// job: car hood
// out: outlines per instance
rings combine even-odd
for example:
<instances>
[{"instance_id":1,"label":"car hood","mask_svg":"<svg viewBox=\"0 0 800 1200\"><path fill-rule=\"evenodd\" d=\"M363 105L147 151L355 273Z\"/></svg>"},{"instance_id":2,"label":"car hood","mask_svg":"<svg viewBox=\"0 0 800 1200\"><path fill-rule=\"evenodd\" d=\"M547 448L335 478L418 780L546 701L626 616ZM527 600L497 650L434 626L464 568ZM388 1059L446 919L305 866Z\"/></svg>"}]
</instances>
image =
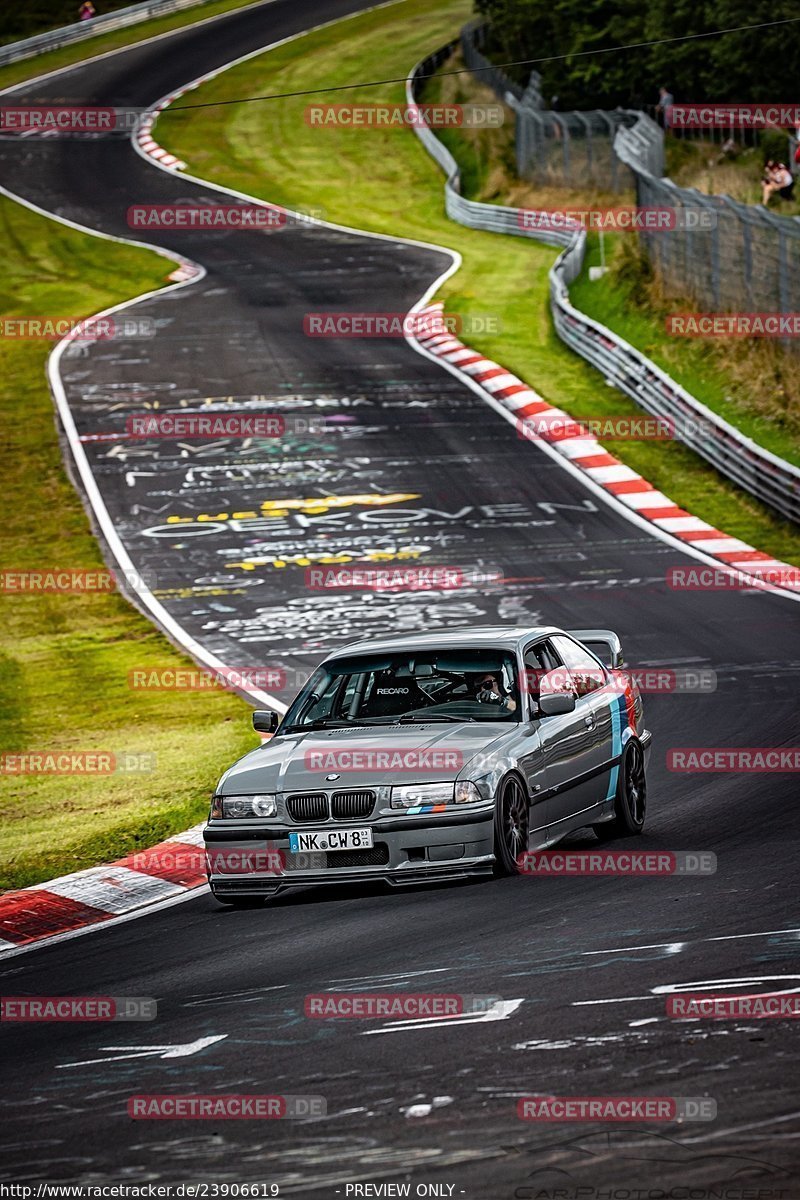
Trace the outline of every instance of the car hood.
<instances>
[{"instance_id":1,"label":"car hood","mask_svg":"<svg viewBox=\"0 0 800 1200\"><path fill-rule=\"evenodd\" d=\"M244 794L353 788L410 782L456 780L475 756L483 753L513 728L513 723L452 722L402 726L321 730L280 736L242 758L224 774L217 789L224 794Z\"/></svg>"}]
</instances>

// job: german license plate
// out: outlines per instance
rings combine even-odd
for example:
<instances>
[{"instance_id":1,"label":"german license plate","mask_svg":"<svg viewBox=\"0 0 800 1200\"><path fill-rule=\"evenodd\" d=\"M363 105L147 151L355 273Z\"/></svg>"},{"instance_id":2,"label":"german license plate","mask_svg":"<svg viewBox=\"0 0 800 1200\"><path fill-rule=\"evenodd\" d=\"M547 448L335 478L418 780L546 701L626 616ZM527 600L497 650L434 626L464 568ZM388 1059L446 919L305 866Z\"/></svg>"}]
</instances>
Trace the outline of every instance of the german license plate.
<instances>
[{"instance_id":1,"label":"german license plate","mask_svg":"<svg viewBox=\"0 0 800 1200\"><path fill-rule=\"evenodd\" d=\"M299 853L318 851L339 851L361 849L369 849L373 847L373 833L370 827L354 829L331 829L313 832L309 831L289 833L290 852Z\"/></svg>"}]
</instances>

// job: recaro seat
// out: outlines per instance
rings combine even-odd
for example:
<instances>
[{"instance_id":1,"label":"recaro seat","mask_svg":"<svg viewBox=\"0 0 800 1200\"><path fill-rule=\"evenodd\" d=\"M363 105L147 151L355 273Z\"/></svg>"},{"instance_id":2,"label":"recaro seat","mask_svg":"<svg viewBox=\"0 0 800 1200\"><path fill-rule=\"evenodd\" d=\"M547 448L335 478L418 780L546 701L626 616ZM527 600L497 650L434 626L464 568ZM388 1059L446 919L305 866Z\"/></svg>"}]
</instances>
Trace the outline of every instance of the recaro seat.
<instances>
[{"instance_id":1,"label":"recaro seat","mask_svg":"<svg viewBox=\"0 0 800 1200\"><path fill-rule=\"evenodd\" d=\"M390 669L379 673L376 677L375 685L368 701L362 710L362 715L368 717L397 716L414 709L426 706L431 702L412 676L408 675L398 678Z\"/></svg>"}]
</instances>

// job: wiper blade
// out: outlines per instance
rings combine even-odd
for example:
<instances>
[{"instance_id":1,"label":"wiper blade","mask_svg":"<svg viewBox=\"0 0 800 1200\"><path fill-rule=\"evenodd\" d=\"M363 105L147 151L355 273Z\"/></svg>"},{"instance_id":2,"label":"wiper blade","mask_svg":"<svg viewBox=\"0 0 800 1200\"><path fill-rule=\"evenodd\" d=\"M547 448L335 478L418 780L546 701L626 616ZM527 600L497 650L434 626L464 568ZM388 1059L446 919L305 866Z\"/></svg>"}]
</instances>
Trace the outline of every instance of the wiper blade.
<instances>
[{"instance_id":1,"label":"wiper blade","mask_svg":"<svg viewBox=\"0 0 800 1200\"><path fill-rule=\"evenodd\" d=\"M297 723L287 726L286 731L291 732L313 730L323 728L344 728L354 726L364 726L363 722L350 721L345 719L325 718L321 718L307 723Z\"/></svg>"},{"instance_id":2,"label":"wiper blade","mask_svg":"<svg viewBox=\"0 0 800 1200\"><path fill-rule=\"evenodd\" d=\"M461 723L467 721L473 721L476 719L471 716L457 716L450 714L438 714L430 716L409 715L400 717L396 723L411 723L452 722Z\"/></svg>"}]
</instances>

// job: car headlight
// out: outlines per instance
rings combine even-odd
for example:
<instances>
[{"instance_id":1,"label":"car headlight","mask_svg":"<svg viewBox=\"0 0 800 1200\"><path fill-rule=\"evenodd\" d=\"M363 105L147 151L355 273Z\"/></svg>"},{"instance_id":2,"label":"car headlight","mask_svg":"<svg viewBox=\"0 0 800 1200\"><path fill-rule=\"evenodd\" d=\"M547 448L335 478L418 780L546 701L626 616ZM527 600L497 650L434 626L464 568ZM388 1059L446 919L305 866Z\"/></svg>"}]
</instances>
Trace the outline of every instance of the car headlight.
<instances>
[{"instance_id":1,"label":"car headlight","mask_svg":"<svg viewBox=\"0 0 800 1200\"><path fill-rule=\"evenodd\" d=\"M229 797L215 796L212 801L211 818L232 818L237 819L260 818L270 818L275 816L277 812L276 796L272 794L259 794L248 796L233 796Z\"/></svg>"},{"instance_id":2,"label":"car headlight","mask_svg":"<svg viewBox=\"0 0 800 1200\"><path fill-rule=\"evenodd\" d=\"M475 784L469 781L461 781L454 783L414 784L391 787L391 807L405 809L423 805L445 806L454 804L480 802L482 798Z\"/></svg>"},{"instance_id":3,"label":"car headlight","mask_svg":"<svg viewBox=\"0 0 800 1200\"><path fill-rule=\"evenodd\" d=\"M455 803L473 803L482 801L483 797L477 787L473 782L466 780L456 782L454 799Z\"/></svg>"}]
</instances>

